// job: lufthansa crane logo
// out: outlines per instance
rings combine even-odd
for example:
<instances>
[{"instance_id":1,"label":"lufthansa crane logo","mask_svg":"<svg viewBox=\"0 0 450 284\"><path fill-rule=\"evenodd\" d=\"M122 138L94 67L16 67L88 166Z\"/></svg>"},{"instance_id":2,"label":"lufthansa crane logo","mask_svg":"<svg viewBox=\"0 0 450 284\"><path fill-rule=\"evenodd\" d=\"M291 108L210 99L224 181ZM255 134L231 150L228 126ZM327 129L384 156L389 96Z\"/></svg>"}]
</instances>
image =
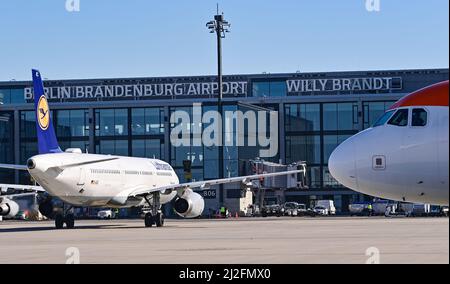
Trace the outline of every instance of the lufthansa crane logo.
<instances>
[{"instance_id":1,"label":"lufthansa crane logo","mask_svg":"<svg viewBox=\"0 0 450 284\"><path fill-rule=\"evenodd\" d=\"M39 100L37 108L37 117L38 123L41 129L43 130L47 130L49 126L50 121L50 117L49 108L47 100L44 95L42 95Z\"/></svg>"}]
</instances>

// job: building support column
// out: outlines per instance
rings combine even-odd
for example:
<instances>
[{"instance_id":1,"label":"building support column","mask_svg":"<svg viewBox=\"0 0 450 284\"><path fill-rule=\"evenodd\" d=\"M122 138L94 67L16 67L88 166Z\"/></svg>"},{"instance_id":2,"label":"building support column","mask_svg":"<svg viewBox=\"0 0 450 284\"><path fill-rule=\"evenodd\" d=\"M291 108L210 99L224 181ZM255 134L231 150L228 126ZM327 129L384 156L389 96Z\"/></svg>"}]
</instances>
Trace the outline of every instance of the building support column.
<instances>
[{"instance_id":1,"label":"building support column","mask_svg":"<svg viewBox=\"0 0 450 284\"><path fill-rule=\"evenodd\" d=\"M164 131L164 160L168 163L170 164L171 159L170 154L171 143L170 138L170 110L168 106L165 106L164 109Z\"/></svg>"},{"instance_id":2,"label":"building support column","mask_svg":"<svg viewBox=\"0 0 450 284\"><path fill-rule=\"evenodd\" d=\"M278 127L279 131L279 142L278 140L279 148L279 156L280 162L281 164L285 164L287 163L286 156L286 149L285 128L285 115L284 104L280 102L279 107L279 123Z\"/></svg>"},{"instance_id":3,"label":"building support column","mask_svg":"<svg viewBox=\"0 0 450 284\"><path fill-rule=\"evenodd\" d=\"M89 153L95 153L95 129L95 112L93 108L89 108L89 112L88 116L89 116L88 120L90 132L89 130Z\"/></svg>"},{"instance_id":4,"label":"building support column","mask_svg":"<svg viewBox=\"0 0 450 284\"><path fill-rule=\"evenodd\" d=\"M14 142L15 140L14 147L14 163L17 165L21 163L20 158L20 147L21 143L20 138L20 114L19 110L15 110L14 113ZM20 182L20 175L18 170L15 170L14 180L15 184L19 184Z\"/></svg>"}]
</instances>

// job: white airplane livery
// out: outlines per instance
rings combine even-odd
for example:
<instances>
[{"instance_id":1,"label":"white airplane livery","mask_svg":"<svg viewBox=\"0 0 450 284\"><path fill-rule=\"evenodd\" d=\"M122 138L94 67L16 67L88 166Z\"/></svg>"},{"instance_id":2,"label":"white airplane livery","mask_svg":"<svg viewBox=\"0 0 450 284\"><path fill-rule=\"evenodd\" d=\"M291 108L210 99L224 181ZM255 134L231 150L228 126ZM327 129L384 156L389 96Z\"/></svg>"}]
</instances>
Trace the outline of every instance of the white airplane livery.
<instances>
[{"instance_id":1,"label":"white airplane livery","mask_svg":"<svg viewBox=\"0 0 450 284\"><path fill-rule=\"evenodd\" d=\"M204 209L204 201L201 195L192 190L196 188L206 189L214 185L229 183L242 183L247 184L253 180L269 177L288 175L295 175L305 170L299 170L213 180L180 184L177 175L171 166L163 161L153 159L87 154L82 153L80 149L68 149L64 152L59 148L51 119L50 112L39 71L32 69L36 115L36 122L38 137L39 155L29 158L26 166L0 164L0 168L27 170L35 180L50 197L40 203L39 209L43 215L55 219L55 228L62 229L65 223L67 228L73 228L75 221L70 209L65 210L61 213L55 213L52 203L51 197L57 197L72 206L81 207L97 207L126 208L144 206L150 206L150 212L145 214L145 227L155 226L160 227L164 225L164 217L161 210L161 205L168 203L175 199L174 208L178 215L187 218L194 218L200 216ZM9 216L19 209L7 197L0 201L0 215ZM41 187L36 187L36 192Z\"/></svg>"},{"instance_id":2,"label":"white airplane livery","mask_svg":"<svg viewBox=\"0 0 450 284\"><path fill-rule=\"evenodd\" d=\"M370 128L350 138L337 147L330 157L329 162L329 167L331 175L345 186L358 192L377 197L399 201L449 206L449 80L423 89L404 97L396 103Z\"/></svg>"}]
</instances>

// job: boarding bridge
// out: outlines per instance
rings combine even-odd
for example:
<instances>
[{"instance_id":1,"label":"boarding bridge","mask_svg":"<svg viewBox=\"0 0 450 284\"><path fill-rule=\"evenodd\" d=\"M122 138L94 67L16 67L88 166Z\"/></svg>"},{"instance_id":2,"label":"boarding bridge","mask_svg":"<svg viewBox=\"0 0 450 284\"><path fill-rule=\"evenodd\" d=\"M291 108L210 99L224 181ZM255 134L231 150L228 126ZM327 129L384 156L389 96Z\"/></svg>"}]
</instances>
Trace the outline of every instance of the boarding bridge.
<instances>
[{"instance_id":1,"label":"boarding bridge","mask_svg":"<svg viewBox=\"0 0 450 284\"><path fill-rule=\"evenodd\" d=\"M307 190L308 186L306 169L307 167L306 163L302 161L286 165L269 162L267 162L261 159L249 160L244 165L244 175L250 175L298 170L302 170L301 173L291 175L266 178L254 181L250 184L242 185L247 188L242 188L242 190L251 190L255 199L253 206L259 209L266 205L268 199L272 199L272 203L281 204L285 202L285 192L289 190Z\"/></svg>"}]
</instances>

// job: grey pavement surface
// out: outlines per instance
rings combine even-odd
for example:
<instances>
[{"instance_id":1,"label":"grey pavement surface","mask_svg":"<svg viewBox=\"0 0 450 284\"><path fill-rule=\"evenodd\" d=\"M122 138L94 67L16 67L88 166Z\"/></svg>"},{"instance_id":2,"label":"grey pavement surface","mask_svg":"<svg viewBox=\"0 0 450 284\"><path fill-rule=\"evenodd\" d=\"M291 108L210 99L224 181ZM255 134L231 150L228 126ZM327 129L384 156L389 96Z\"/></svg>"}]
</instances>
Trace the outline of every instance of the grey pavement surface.
<instances>
[{"instance_id":1,"label":"grey pavement surface","mask_svg":"<svg viewBox=\"0 0 450 284\"><path fill-rule=\"evenodd\" d=\"M74 247L79 251L80 263L137 263L164 264L168 263L181 264L256 264L349 263L364 264L369 259L378 260L382 263L449 263L449 218L443 218L346 218L289 218L244 218L228 220L166 220L165 228L144 228L143 220L77 221L75 229L54 230L52 222L22 222L12 221L0 222L0 263L65 263L73 254L67 248Z\"/></svg>"}]
</instances>

